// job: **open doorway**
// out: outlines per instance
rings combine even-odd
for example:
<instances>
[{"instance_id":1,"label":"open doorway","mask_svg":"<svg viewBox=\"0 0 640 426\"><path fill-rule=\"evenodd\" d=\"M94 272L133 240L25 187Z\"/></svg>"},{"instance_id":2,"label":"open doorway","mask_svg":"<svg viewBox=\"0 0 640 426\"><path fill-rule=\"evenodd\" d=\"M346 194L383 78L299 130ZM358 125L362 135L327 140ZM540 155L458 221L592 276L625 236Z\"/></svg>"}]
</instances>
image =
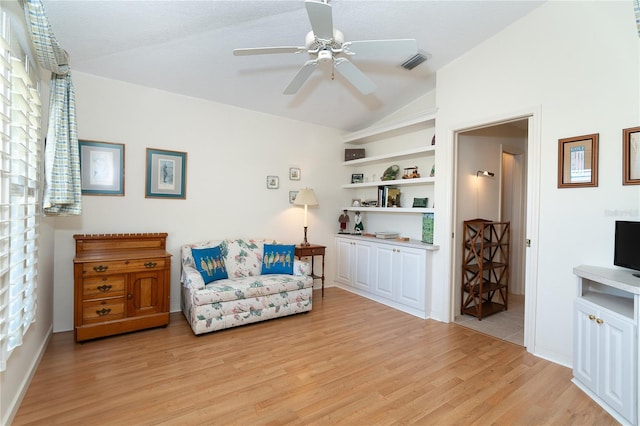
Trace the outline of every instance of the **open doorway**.
<instances>
[{"instance_id":1,"label":"open doorway","mask_svg":"<svg viewBox=\"0 0 640 426\"><path fill-rule=\"evenodd\" d=\"M458 307L454 317L455 322L466 327L524 346L525 298L525 242L527 189L526 184L526 172L529 128L528 119L524 118L519 120L458 132L456 139L456 169L454 229L454 297ZM459 306L462 297L461 280L463 221L477 218L492 221L510 221L510 247L508 301L508 309L480 319L473 316L461 315Z\"/></svg>"}]
</instances>

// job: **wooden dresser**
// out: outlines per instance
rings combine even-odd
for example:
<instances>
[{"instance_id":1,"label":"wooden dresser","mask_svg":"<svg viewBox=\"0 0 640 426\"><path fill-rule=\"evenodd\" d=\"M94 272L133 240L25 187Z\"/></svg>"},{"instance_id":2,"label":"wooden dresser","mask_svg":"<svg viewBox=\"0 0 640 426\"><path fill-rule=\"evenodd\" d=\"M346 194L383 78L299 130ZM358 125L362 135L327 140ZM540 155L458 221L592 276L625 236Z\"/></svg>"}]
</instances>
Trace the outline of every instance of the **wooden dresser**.
<instances>
[{"instance_id":1,"label":"wooden dresser","mask_svg":"<svg viewBox=\"0 0 640 426\"><path fill-rule=\"evenodd\" d=\"M76 341L81 341L169 324L171 255L166 251L166 241L167 233L144 233L142 234L118 234L74 235L76 250L74 261L74 332Z\"/></svg>"}]
</instances>

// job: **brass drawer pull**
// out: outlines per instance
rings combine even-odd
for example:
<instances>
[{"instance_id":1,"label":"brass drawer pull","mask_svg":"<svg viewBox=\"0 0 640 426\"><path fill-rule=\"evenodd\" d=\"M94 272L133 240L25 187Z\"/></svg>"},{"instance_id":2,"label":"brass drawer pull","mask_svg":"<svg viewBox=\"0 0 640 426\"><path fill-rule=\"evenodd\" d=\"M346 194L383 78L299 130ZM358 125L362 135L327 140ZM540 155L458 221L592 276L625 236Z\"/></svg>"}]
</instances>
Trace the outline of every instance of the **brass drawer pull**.
<instances>
[{"instance_id":1,"label":"brass drawer pull","mask_svg":"<svg viewBox=\"0 0 640 426\"><path fill-rule=\"evenodd\" d=\"M108 267L109 266L100 265L98 266L94 266L93 269L96 272L103 272L107 271Z\"/></svg>"},{"instance_id":2,"label":"brass drawer pull","mask_svg":"<svg viewBox=\"0 0 640 426\"><path fill-rule=\"evenodd\" d=\"M158 263L153 262L149 261L151 262L144 263L144 266L147 268L153 268L158 265L156 264Z\"/></svg>"},{"instance_id":3,"label":"brass drawer pull","mask_svg":"<svg viewBox=\"0 0 640 426\"><path fill-rule=\"evenodd\" d=\"M100 316L104 316L110 313L111 311L111 309L109 308L104 308L100 310L96 310L96 314Z\"/></svg>"},{"instance_id":4,"label":"brass drawer pull","mask_svg":"<svg viewBox=\"0 0 640 426\"><path fill-rule=\"evenodd\" d=\"M97 286L97 290L99 290L101 292L105 292L109 291L112 287L112 285L110 285L104 284L106 285Z\"/></svg>"}]
</instances>

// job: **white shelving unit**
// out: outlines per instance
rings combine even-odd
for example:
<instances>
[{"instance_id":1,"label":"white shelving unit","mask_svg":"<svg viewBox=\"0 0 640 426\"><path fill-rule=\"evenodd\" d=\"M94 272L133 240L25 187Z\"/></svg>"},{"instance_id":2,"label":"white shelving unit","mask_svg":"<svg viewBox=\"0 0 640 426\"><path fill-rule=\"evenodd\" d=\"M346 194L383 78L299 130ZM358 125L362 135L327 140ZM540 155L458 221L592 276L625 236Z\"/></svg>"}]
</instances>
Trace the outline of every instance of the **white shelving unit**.
<instances>
[{"instance_id":1,"label":"white shelving unit","mask_svg":"<svg viewBox=\"0 0 640 426\"><path fill-rule=\"evenodd\" d=\"M414 125L431 122L435 123L437 108L416 114L399 120L389 122L350 133L343 136L343 142L351 144L364 144L369 142L369 138L381 136L398 130L402 130Z\"/></svg>"},{"instance_id":2,"label":"white shelving unit","mask_svg":"<svg viewBox=\"0 0 640 426\"><path fill-rule=\"evenodd\" d=\"M422 147L396 152L353 160L345 161L342 165L349 166L368 165L381 163L396 160L412 158L417 156L435 152L435 146L429 146Z\"/></svg>"},{"instance_id":3,"label":"white shelving unit","mask_svg":"<svg viewBox=\"0 0 640 426\"><path fill-rule=\"evenodd\" d=\"M347 146L356 145L383 143L388 139L410 135L430 127L435 128L435 123L437 108L398 120L350 133L343 136L343 141ZM403 149L383 152L363 158L343 162L343 166L361 170L370 166L383 164L391 165L398 161L415 159L424 163L429 158L435 159L436 146L431 144L431 138L425 139L422 145ZM399 179L383 181L378 179L359 183L348 183L340 186L344 189L353 190L365 190L382 186L409 187L414 195L420 197L425 196L419 192L422 187L431 194L431 203L433 203L433 186L436 181L436 177L424 176L429 174L431 170L424 170L424 166L420 166L423 177L410 179ZM357 207L347 206L342 210L396 214L400 213L411 214L432 213L435 209L429 208L395 207ZM411 205L407 198L403 205ZM399 146L394 142L393 147Z\"/></svg>"}]
</instances>

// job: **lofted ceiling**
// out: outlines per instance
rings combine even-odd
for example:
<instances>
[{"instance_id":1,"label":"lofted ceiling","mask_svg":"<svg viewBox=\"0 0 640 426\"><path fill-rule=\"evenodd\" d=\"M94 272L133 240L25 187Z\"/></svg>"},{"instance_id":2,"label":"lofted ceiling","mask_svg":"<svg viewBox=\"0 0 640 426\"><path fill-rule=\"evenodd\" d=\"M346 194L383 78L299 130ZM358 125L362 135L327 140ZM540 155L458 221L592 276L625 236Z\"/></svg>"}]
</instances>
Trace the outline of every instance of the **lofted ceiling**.
<instances>
[{"instance_id":1,"label":"lofted ceiling","mask_svg":"<svg viewBox=\"0 0 640 426\"><path fill-rule=\"evenodd\" d=\"M419 49L429 54L431 58L409 72L399 66L407 57L387 56L360 59L355 56L350 60L375 83L378 89L371 95L362 95L338 74L332 75L329 64L320 64L296 95L282 95L283 90L308 58L308 54L278 54L234 57L232 49L274 46L304 46L305 36L311 29L303 0L196 0L108 0L43 0L53 30L63 48L70 53L72 70L244 108L349 131L367 126L435 88L436 72L441 68L539 6L544 0L497 1L491 0L456 1L332 0L334 27L343 32L345 41L408 38L416 38Z\"/></svg>"}]
</instances>

